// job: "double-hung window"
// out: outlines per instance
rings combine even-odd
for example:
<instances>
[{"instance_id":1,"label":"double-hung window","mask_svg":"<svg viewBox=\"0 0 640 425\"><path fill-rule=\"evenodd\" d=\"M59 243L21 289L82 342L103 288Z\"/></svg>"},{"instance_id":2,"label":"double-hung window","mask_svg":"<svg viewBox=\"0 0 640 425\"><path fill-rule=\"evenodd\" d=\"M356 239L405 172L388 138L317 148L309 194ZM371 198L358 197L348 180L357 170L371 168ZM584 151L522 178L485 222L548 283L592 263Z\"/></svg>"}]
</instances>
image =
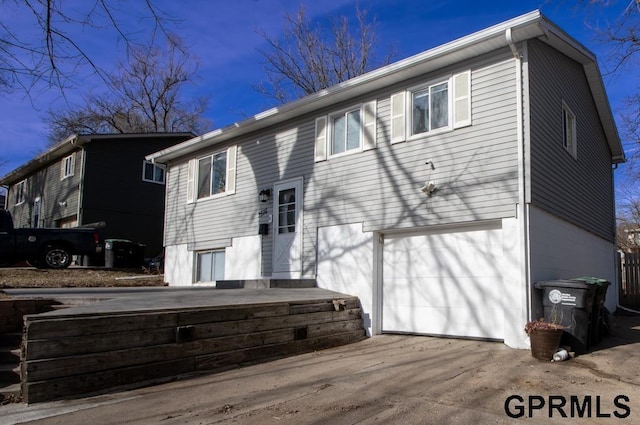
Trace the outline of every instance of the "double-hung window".
<instances>
[{"instance_id":1,"label":"double-hung window","mask_svg":"<svg viewBox=\"0 0 640 425\"><path fill-rule=\"evenodd\" d=\"M76 155L72 154L62 159L61 168L61 179L64 179L70 177L74 175L74 158L75 156Z\"/></svg>"},{"instance_id":2,"label":"double-hung window","mask_svg":"<svg viewBox=\"0 0 640 425\"><path fill-rule=\"evenodd\" d=\"M26 180L21 180L16 186L16 200L15 205L21 204L25 202L26 186Z\"/></svg>"},{"instance_id":3,"label":"double-hung window","mask_svg":"<svg viewBox=\"0 0 640 425\"><path fill-rule=\"evenodd\" d=\"M442 79L423 84L392 95L390 101L390 126L391 144L402 142L413 137L423 136L438 132L460 128L471 125L471 71L465 71Z\"/></svg>"},{"instance_id":4,"label":"double-hung window","mask_svg":"<svg viewBox=\"0 0 640 425\"><path fill-rule=\"evenodd\" d=\"M143 181L156 183L161 184L165 184L165 166L158 164L145 160L143 164Z\"/></svg>"},{"instance_id":5,"label":"double-hung window","mask_svg":"<svg viewBox=\"0 0 640 425\"><path fill-rule=\"evenodd\" d=\"M236 156L237 146L232 146L225 150L221 151L189 161L188 172L187 202L193 202L196 200L232 194L235 193L236 163Z\"/></svg>"},{"instance_id":6,"label":"double-hung window","mask_svg":"<svg viewBox=\"0 0 640 425\"><path fill-rule=\"evenodd\" d=\"M198 160L198 182L197 195L198 199L204 198L218 194L224 193L226 185L226 170L227 152L222 152L220 153L205 157Z\"/></svg>"},{"instance_id":7,"label":"double-hung window","mask_svg":"<svg viewBox=\"0 0 640 425\"><path fill-rule=\"evenodd\" d=\"M196 282L212 282L222 280L224 279L225 267L225 250L214 250L212 251L196 252L196 263L197 267L196 272Z\"/></svg>"},{"instance_id":8,"label":"double-hung window","mask_svg":"<svg viewBox=\"0 0 640 425\"><path fill-rule=\"evenodd\" d=\"M341 154L350 151L361 150L361 112L359 107L358 109L352 110L346 112L331 116L331 155Z\"/></svg>"},{"instance_id":9,"label":"double-hung window","mask_svg":"<svg viewBox=\"0 0 640 425\"><path fill-rule=\"evenodd\" d=\"M315 125L315 162L327 160L328 157L366 151L376 148L376 116L377 102L373 100L358 106L316 118Z\"/></svg>"},{"instance_id":10,"label":"double-hung window","mask_svg":"<svg viewBox=\"0 0 640 425\"><path fill-rule=\"evenodd\" d=\"M418 134L432 131L449 126L449 83L447 81L439 84L432 85L416 91L412 92L412 134Z\"/></svg>"}]
</instances>

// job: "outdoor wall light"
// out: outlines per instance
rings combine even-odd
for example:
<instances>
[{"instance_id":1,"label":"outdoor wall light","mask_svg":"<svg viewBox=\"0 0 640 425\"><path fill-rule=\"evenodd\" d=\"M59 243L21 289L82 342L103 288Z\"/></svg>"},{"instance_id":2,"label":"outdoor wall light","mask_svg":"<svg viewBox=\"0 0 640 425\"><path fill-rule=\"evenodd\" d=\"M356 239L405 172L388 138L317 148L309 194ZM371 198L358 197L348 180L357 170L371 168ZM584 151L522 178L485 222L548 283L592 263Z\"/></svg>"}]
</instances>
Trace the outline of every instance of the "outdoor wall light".
<instances>
[{"instance_id":1,"label":"outdoor wall light","mask_svg":"<svg viewBox=\"0 0 640 425\"><path fill-rule=\"evenodd\" d=\"M259 192L259 201L262 202L267 202L269 199L271 195L271 189L264 189Z\"/></svg>"},{"instance_id":2,"label":"outdoor wall light","mask_svg":"<svg viewBox=\"0 0 640 425\"><path fill-rule=\"evenodd\" d=\"M420 189L422 192L426 194L430 197L434 193L436 189L435 182L433 181L427 181L429 182L425 182L424 186Z\"/></svg>"}]
</instances>

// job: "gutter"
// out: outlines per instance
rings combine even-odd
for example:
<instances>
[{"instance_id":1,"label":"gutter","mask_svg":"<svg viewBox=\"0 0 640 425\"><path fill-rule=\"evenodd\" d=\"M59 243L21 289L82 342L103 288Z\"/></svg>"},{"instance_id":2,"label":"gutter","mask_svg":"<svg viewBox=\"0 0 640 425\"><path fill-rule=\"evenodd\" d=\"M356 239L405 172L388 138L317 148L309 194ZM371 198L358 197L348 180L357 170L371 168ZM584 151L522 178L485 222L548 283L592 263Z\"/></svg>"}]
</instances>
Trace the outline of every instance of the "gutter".
<instances>
[{"instance_id":1,"label":"gutter","mask_svg":"<svg viewBox=\"0 0 640 425\"><path fill-rule=\"evenodd\" d=\"M524 284L524 290L521 296L520 302L526 317L519 317L520 320L531 320L532 309L529 254L530 256L529 235L529 215L527 199L527 182L526 178L527 174L526 163L526 145L528 138L525 134L524 94L523 91L525 88L523 80L523 54L526 58L527 52L526 42L525 41L522 55L516 46L511 27L505 30L505 37L513 55L515 60L516 76L516 95L517 125L518 167L519 171L518 174L519 198L517 208L518 223L520 224L520 233L521 243L519 243L520 249L520 278Z\"/></svg>"}]
</instances>

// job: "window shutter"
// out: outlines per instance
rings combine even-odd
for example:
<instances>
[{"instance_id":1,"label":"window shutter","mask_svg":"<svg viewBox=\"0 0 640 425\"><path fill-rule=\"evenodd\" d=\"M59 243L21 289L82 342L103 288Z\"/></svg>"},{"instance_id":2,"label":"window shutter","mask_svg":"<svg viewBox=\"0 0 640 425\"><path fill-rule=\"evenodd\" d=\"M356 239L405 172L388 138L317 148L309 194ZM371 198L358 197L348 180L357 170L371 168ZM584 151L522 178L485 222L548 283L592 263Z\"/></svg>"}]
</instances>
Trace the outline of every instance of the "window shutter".
<instances>
[{"instance_id":1,"label":"window shutter","mask_svg":"<svg viewBox=\"0 0 640 425\"><path fill-rule=\"evenodd\" d=\"M376 100L368 102L363 105L364 118L363 125L363 151L374 149L376 146Z\"/></svg>"},{"instance_id":2,"label":"window shutter","mask_svg":"<svg viewBox=\"0 0 640 425\"><path fill-rule=\"evenodd\" d=\"M187 183L187 203L190 203L194 202L195 182L195 173L196 161L197 160L193 159L188 162Z\"/></svg>"},{"instance_id":3,"label":"window shutter","mask_svg":"<svg viewBox=\"0 0 640 425\"><path fill-rule=\"evenodd\" d=\"M236 162L237 146L230 146L227 151L227 162L226 177L226 181L225 194L234 194L236 190Z\"/></svg>"},{"instance_id":4,"label":"window shutter","mask_svg":"<svg viewBox=\"0 0 640 425\"><path fill-rule=\"evenodd\" d=\"M397 143L406 141L405 132L405 91L391 96L391 143Z\"/></svg>"},{"instance_id":5,"label":"window shutter","mask_svg":"<svg viewBox=\"0 0 640 425\"><path fill-rule=\"evenodd\" d=\"M453 128L459 128L465 126L471 125L471 71L467 71L453 76L453 89L454 117Z\"/></svg>"},{"instance_id":6,"label":"window shutter","mask_svg":"<svg viewBox=\"0 0 640 425\"><path fill-rule=\"evenodd\" d=\"M65 170L66 158L64 158L61 160L60 175L60 180L63 180L65 175Z\"/></svg>"},{"instance_id":7,"label":"window shutter","mask_svg":"<svg viewBox=\"0 0 640 425\"><path fill-rule=\"evenodd\" d=\"M327 139L326 134L327 128L327 117L320 117L316 118L315 125L315 162L323 161L327 159Z\"/></svg>"}]
</instances>

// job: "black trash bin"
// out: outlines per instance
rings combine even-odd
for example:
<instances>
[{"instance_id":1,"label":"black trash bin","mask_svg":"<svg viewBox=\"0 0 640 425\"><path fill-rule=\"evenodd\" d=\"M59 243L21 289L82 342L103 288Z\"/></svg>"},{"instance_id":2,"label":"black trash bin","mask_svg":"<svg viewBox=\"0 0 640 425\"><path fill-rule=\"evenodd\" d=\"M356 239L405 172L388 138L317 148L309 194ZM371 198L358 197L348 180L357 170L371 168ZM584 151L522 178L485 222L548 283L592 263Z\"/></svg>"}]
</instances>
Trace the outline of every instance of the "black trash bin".
<instances>
[{"instance_id":1,"label":"black trash bin","mask_svg":"<svg viewBox=\"0 0 640 425\"><path fill-rule=\"evenodd\" d=\"M610 282L604 279L592 277L581 277L572 280L580 281L595 286L596 290L592 312L590 338L591 336L590 345L597 345L601 340L603 336L605 328L604 311L604 305L606 298L606 294L607 290L610 285Z\"/></svg>"},{"instance_id":2,"label":"black trash bin","mask_svg":"<svg viewBox=\"0 0 640 425\"><path fill-rule=\"evenodd\" d=\"M577 353L585 353L591 345L591 336L592 314L598 286L583 281L573 280L553 280L549 281L536 282L535 287L542 290L542 297L545 321L556 323L564 327L564 331L561 345L568 345Z\"/></svg>"},{"instance_id":3,"label":"black trash bin","mask_svg":"<svg viewBox=\"0 0 640 425\"><path fill-rule=\"evenodd\" d=\"M129 240L119 239L105 239L105 267L110 268L136 268L142 266L144 262L145 245L136 243Z\"/></svg>"}]
</instances>

